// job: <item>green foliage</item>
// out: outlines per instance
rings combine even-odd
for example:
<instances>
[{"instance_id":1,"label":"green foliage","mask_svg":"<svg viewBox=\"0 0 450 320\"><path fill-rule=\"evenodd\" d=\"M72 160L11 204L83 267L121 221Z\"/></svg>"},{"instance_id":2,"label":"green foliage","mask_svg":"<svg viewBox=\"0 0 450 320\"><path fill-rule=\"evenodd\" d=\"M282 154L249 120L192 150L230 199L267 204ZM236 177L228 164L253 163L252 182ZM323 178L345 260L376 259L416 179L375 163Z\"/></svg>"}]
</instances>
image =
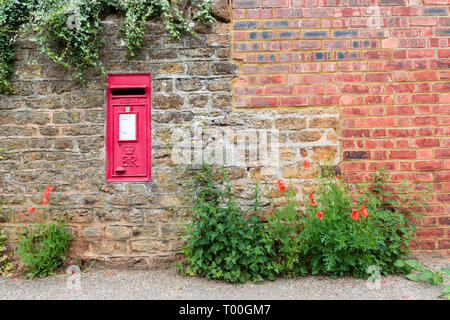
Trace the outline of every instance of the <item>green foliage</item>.
<instances>
[{"instance_id":1,"label":"green foliage","mask_svg":"<svg viewBox=\"0 0 450 320\"><path fill-rule=\"evenodd\" d=\"M9 275L14 268L14 266L12 262L11 263L12 253L6 246L7 236L3 229L0 229L0 274L1 276L5 276Z\"/></svg>"},{"instance_id":2,"label":"green foliage","mask_svg":"<svg viewBox=\"0 0 450 320\"><path fill-rule=\"evenodd\" d=\"M288 201L286 205L280 208L276 208L267 216L268 226L267 230L275 245L274 248L277 254L277 268L282 276L294 277L299 274L305 274L306 271L299 262L298 241L299 243L300 224L298 202L295 198L295 193L291 185L289 186L285 192Z\"/></svg>"},{"instance_id":3,"label":"green foliage","mask_svg":"<svg viewBox=\"0 0 450 320\"><path fill-rule=\"evenodd\" d=\"M412 216L421 217L421 211L429 209L428 201L431 200L432 187L429 185L415 185L404 180L399 184L396 185L389 182L392 175L386 173L383 166L372 174L372 182L364 181L360 188L361 194L357 199L360 203L363 202L368 204L372 207L380 208L394 211L398 211Z\"/></svg>"},{"instance_id":4,"label":"green foliage","mask_svg":"<svg viewBox=\"0 0 450 320\"><path fill-rule=\"evenodd\" d=\"M44 277L53 273L56 268L65 260L65 255L71 239L66 223L60 217L58 220L47 223L38 223L25 229L22 235L19 235L20 240L18 245L17 252L24 264L30 278L39 277Z\"/></svg>"},{"instance_id":5,"label":"green foliage","mask_svg":"<svg viewBox=\"0 0 450 320\"><path fill-rule=\"evenodd\" d=\"M151 18L162 18L171 38L179 38L181 34L186 33L194 34L177 3L165 0L13 0L0 0L0 93L8 93L10 86L8 79L12 72L12 66L13 53L11 45L18 34L33 34L33 40L38 42L43 50L54 62L67 68L72 67L74 79L82 80L84 70L89 69L99 70L104 75L104 69L99 60L99 51L102 44L98 36L101 28L100 14L106 10L113 10L124 13L125 17L121 29L127 49L128 56L132 57L141 48L144 34L145 20ZM215 20L210 13L210 0L201 0L187 3L194 8L193 19L202 22L211 22Z\"/></svg>"},{"instance_id":6,"label":"green foliage","mask_svg":"<svg viewBox=\"0 0 450 320\"><path fill-rule=\"evenodd\" d=\"M450 268L443 268L439 271L434 272L428 269L426 269L422 262L412 259L406 260L398 259L395 264L399 271L403 272L410 281L419 282L424 280L433 285L439 285L443 283L445 278L449 278L450 272ZM439 296L443 298L450 299L450 284L445 284Z\"/></svg>"},{"instance_id":7,"label":"green foliage","mask_svg":"<svg viewBox=\"0 0 450 320\"><path fill-rule=\"evenodd\" d=\"M9 77L12 72L12 63L14 54L11 45L12 43L20 32L20 27L28 18L32 9L36 4L38 0L0 0L0 93L9 93L10 86Z\"/></svg>"},{"instance_id":8,"label":"green foliage","mask_svg":"<svg viewBox=\"0 0 450 320\"><path fill-rule=\"evenodd\" d=\"M319 167L315 195L306 195L304 209L302 213L292 185L286 188L280 179L278 183L279 191L285 196L286 204L278 207L273 206L267 216L267 223L260 222L254 213L262 213L259 185L255 185L253 192L253 203L249 211L252 217L246 221L236 206L229 182L224 171L218 176L208 165L199 170L190 170L191 178L188 183L194 216L189 227L183 250L186 256L184 272L191 275L199 275L231 282L272 278L276 275L293 277L299 275L322 274L334 277L349 275L360 278L369 278L371 269L377 266L383 274L395 273L403 270L395 262L409 253L409 245L415 231L414 225L410 224L404 214L405 209L411 205L410 201L397 203L392 199L401 199L401 195L392 192L390 196L381 192L388 189L386 176L380 170L374 173L375 186L364 185L358 190L353 190L335 175L334 168L328 164ZM438 282L440 278L436 277L431 281Z\"/></svg>"},{"instance_id":9,"label":"green foliage","mask_svg":"<svg viewBox=\"0 0 450 320\"><path fill-rule=\"evenodd\" d=\"M184 240L182 251L185 255L186 266L179 265L185 274L202 276L213 279L222 279L228 282L261 281L265 278L275 279L276 265L274 260L273 241L265 230L264 225L253 212L249 219L245 220L235 203L235 197L231 191L229 180L224 170L217 175L209 165L204 165L200 170L190 170L190 178L187 186L190 196L193 214L192 221L188 226L187 236ZM255 190L253 211L259 207L257 192Z\"/></svg>"},{"instance_id":10,"label":"green foliage","mask_svg":"<svg viewBox=\"0 0 450 320\"><path fill-rule=\"evenodd\" d=\"M383 274L397 272L394 263L398 258L407 255L409 243L413 236L413 229L402 213L397 210L390 210L381 206L372 192L362 189L364 195L355 203L352 199L352 193L348 186L335 177L334 169L330 166L322 166L319 171L320 173L316 195L316 204L312 203L309 198L305 198L306 206L306 215L302 219L304 227L299 236L300 250L303 256L302 262L312 274L325 274L333 277L349 275L360 278L366 278L370 275L366 272L370 266L378 266ZM323 212L323 218L319 219L316 212ZM367 215L362 214L365 208ZM352 219L352 212L356 213Z\"/></svg>"}]
</instances>

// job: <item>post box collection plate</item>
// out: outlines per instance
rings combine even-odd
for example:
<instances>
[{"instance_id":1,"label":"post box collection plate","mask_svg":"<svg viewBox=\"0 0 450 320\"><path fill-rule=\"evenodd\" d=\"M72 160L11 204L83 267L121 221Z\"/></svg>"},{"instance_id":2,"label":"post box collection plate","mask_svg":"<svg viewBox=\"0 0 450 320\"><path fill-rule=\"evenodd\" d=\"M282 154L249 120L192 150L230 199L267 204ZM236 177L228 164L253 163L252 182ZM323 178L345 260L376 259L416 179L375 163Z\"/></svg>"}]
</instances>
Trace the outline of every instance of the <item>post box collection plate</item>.
<instances>
[{"instance_id":1,"label":"post box collection plate","mask_svg":"<svg viewBox=\"0 0 450 320\"><path fill-rule=\"evenodd\" d=\"M146 181L151 181L151 76L147 73L139 73L137 74L109 74L107 78L107 114L106 147L107 151L106 160L106 181L111 182Z\"/></svg>"}]
</instances>

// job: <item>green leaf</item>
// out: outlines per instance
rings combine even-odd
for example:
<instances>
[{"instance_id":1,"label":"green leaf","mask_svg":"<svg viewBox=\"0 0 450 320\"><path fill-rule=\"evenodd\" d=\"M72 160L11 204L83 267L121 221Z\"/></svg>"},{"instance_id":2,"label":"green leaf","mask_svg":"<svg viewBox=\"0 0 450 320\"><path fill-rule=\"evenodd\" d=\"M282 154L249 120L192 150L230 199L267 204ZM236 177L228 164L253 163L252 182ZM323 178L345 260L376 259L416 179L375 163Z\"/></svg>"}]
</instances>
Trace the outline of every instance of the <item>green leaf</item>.
<instances>
[{"instance_id":1,"label":"green leaf","mask_svg":"<svg viewBox=\"0 0 450 320\"><path fill-rule=\"evenodd\" d=\"M420 280L420 279L419 275L415 274L409 274L405 277L408 278L410 280L417 282L421 281Z\"/></svg>"}]
</instances>

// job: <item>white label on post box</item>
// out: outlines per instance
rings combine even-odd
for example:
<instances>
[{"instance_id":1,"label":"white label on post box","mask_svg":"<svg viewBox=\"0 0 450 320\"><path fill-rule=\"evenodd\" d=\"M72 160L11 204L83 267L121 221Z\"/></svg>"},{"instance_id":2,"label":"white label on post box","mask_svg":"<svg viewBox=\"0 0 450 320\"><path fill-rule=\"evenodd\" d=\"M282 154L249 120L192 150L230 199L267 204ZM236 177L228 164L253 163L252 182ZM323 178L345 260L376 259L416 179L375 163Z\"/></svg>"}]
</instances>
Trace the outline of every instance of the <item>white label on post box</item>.
<instances>
[{"instance_id":1,"label":"white label on post box","mask_svg":"<svg viewBox=\"0 0 450 320\"><path fill-rule=\"evenodd\" d=\"M119 140L136 140L136 114L134 113L123 113L119 114Z\"/></svg>"}]
</instances>

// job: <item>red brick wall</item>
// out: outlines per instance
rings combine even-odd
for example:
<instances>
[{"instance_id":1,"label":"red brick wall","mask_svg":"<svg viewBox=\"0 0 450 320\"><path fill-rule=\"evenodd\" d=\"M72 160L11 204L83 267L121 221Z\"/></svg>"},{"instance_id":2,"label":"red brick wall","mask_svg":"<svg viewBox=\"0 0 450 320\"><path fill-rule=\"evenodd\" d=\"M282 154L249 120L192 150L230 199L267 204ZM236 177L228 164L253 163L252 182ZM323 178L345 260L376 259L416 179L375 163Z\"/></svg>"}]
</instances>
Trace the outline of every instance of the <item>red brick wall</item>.
<instances>
[{"instance_id":1,"label":"red brick wall","mask_svg":"<svg viewBox=\"0 0 450 320\"><path fill-rule=\"evenodd\" d=\"M395 181L406 179L414 183L431 182L435 191L432 195L431 211L426 213L418 228L416 246L422 249L450 249L450 52L450 0L234 0L232 9L233 21L233 57L238 64L240 72L233 85L233 109L258 108L278 108L287 109L311 107L338 108L340 115L341 157L343 171L349 181L358 182L377 166L383 165L392 173Z\"/></svg>"}]
</instances>

